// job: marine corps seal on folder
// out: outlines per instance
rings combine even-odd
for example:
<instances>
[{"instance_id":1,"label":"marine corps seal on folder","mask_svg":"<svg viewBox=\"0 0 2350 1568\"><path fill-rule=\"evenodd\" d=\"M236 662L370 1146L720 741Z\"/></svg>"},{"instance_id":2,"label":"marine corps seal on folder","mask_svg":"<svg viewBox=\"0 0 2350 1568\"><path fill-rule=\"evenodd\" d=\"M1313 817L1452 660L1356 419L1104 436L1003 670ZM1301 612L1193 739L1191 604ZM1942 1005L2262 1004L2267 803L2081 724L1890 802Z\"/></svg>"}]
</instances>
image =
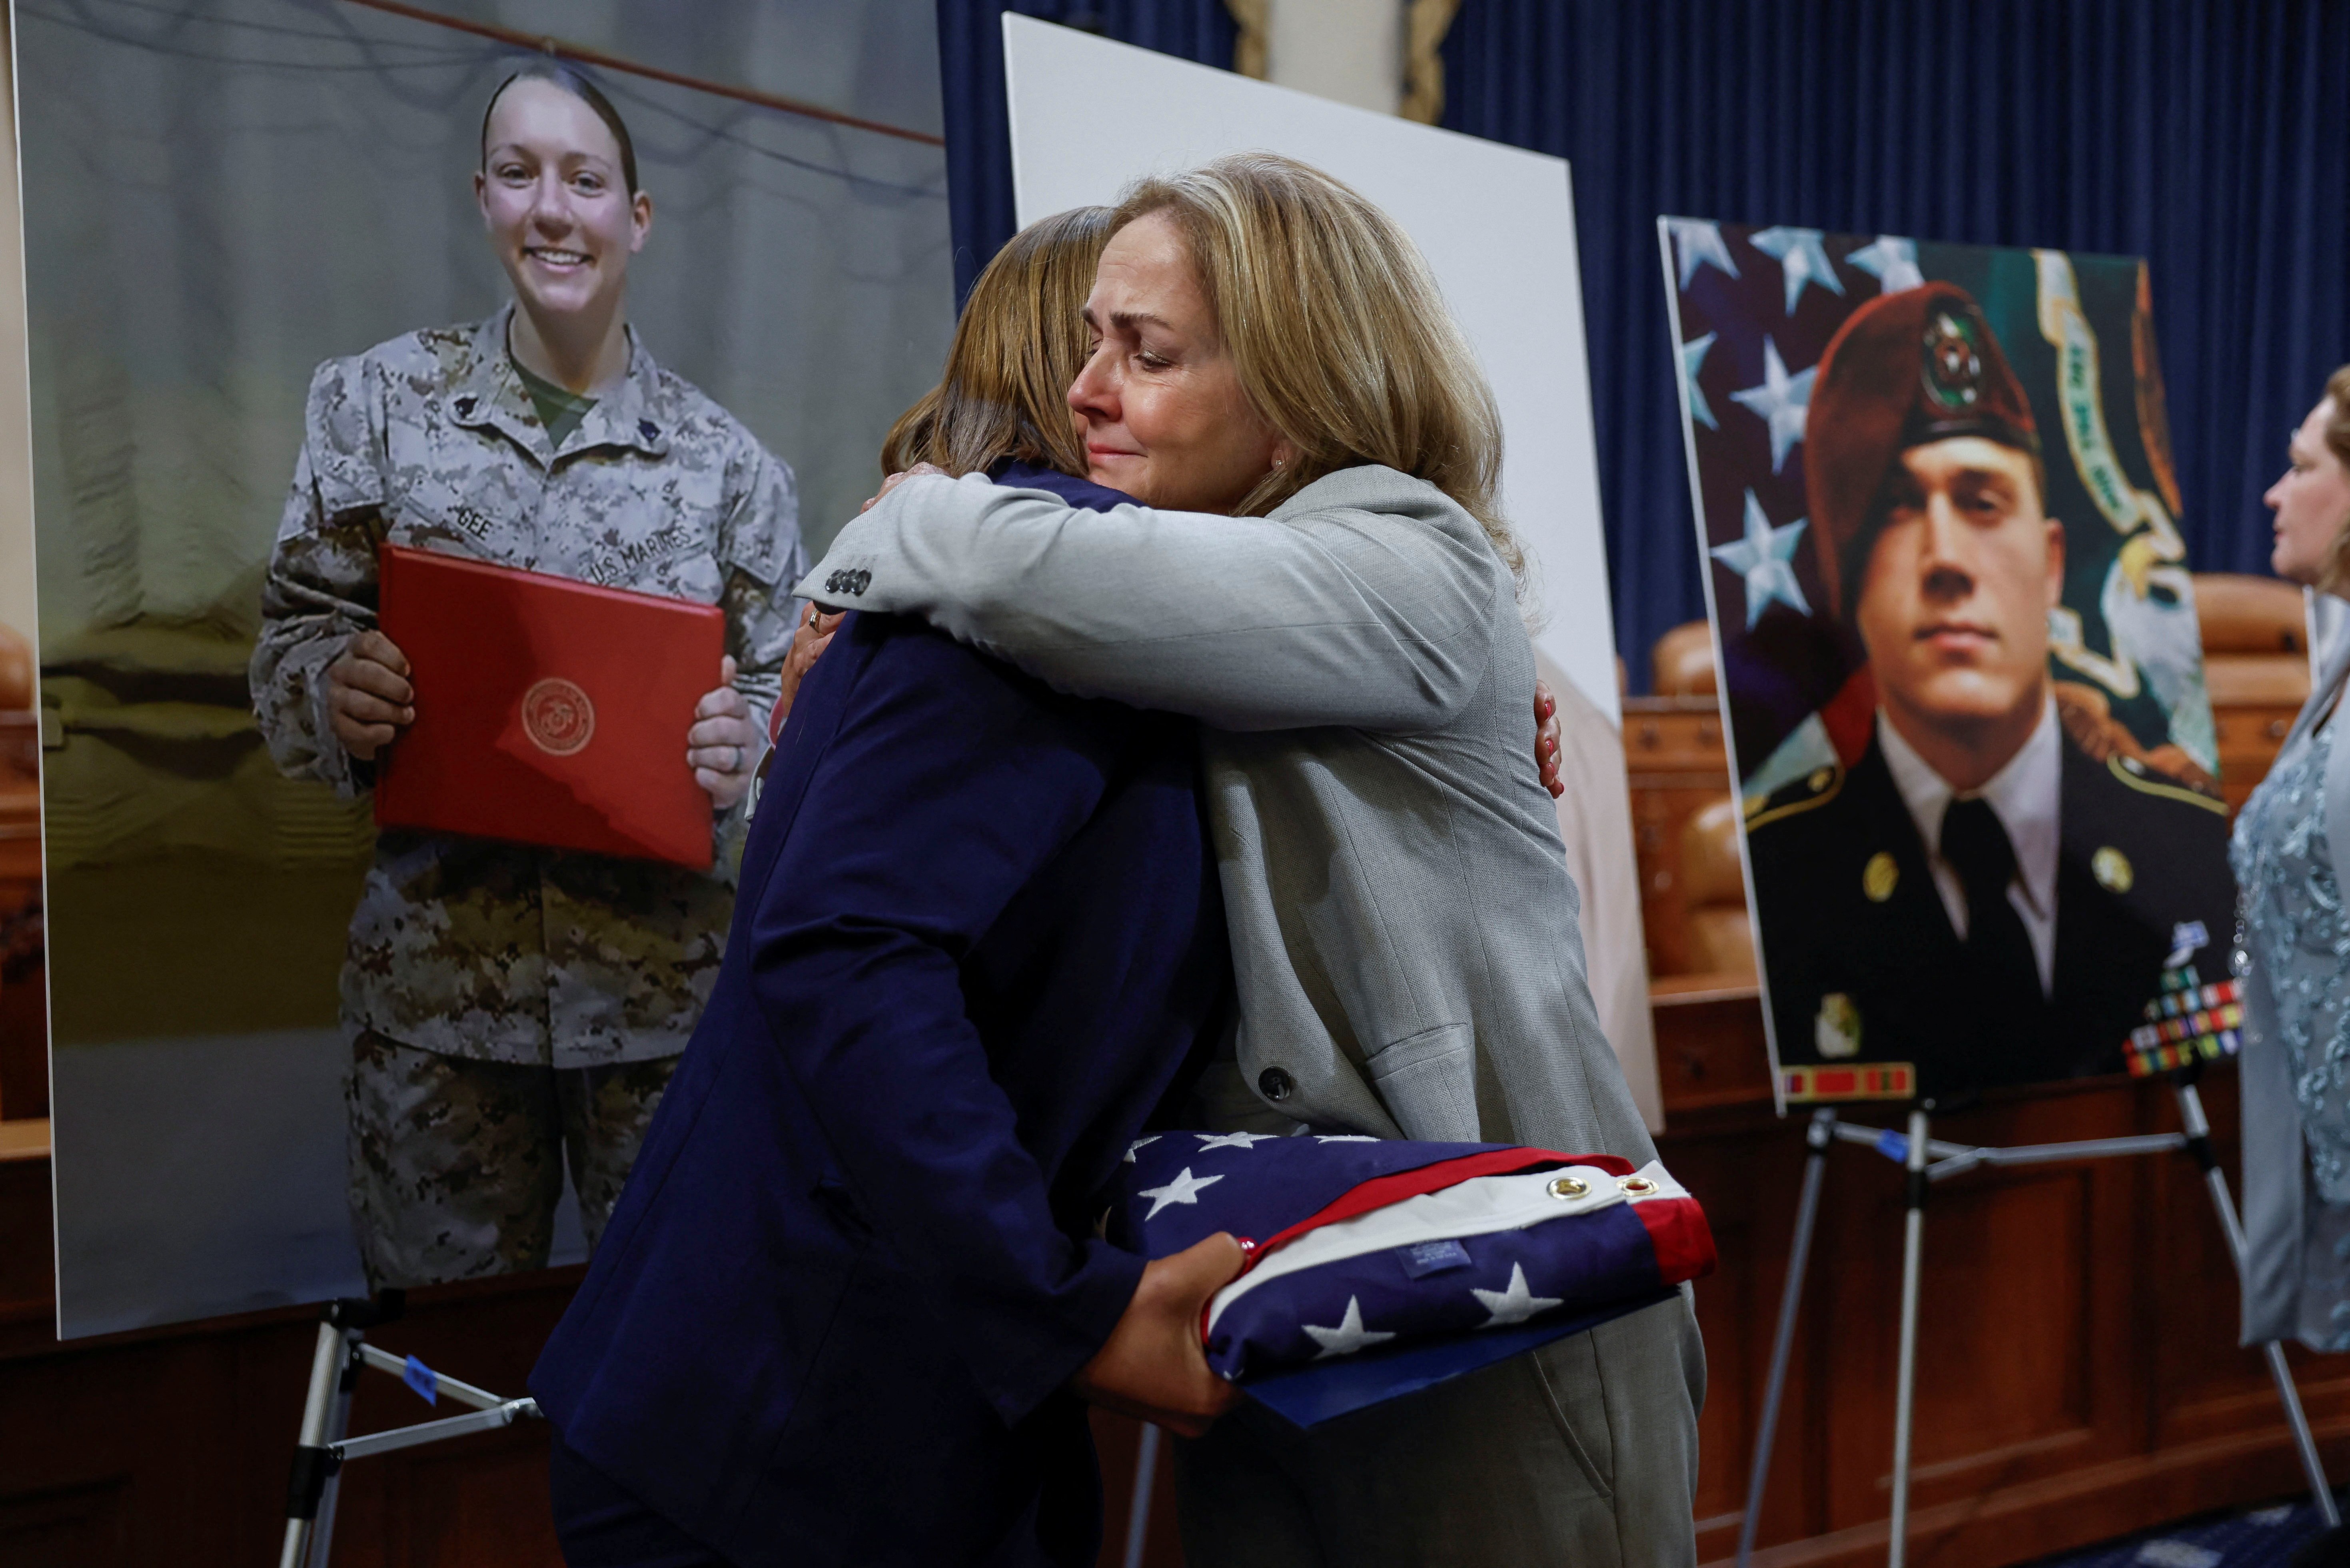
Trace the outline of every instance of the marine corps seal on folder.
<instances>
[{"instance_id":1,"label":"marine corps seal on folder","mask_svg":"<svg viewBox=\"0 0 2350 1568\"><path fill-rule=\"evenodd\" d=\"M718 607L609 588L423 550L386 545L380 556L380 628L411 660L417 694L415 721L385 755L374 796L377 825L468 835L707 868L713 861L712 803L685 762L683 732L722 664L725 621Z\"/></svg>"}]
</instances>

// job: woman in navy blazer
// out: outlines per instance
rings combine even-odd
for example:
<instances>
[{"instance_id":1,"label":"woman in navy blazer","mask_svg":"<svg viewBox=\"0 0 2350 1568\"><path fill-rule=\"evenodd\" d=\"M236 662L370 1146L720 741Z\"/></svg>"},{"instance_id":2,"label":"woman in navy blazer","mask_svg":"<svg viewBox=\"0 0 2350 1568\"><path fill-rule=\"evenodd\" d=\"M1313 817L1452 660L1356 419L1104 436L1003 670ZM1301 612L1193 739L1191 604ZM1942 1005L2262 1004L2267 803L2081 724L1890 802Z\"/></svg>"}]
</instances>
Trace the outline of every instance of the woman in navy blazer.
<instances>
[{"instance_id":1,"label":"woman in navy blazer","mask_svg":"<svg viewBox=\"0 0 2350 1568\"><path fill-rule=\"evenodd\" d=\"M530 1380L556 1435L551 1478L558 1534L572 1565L1092 1563L1099 1542L1099 1486L1078 1393L1117 1407L1191 1411L1201 1428L1232 1396L1205 1367L1195 1327L1204 1298L1237 1272L1241 1253L1228 1236L1151 1265L1096 1238L1092 1224L1127 1146L1213 1041L1227 999L1230 963L1188 721L1065 696L910 619L849 616L794 699L744 850L736 914L717 985L582 1285ZM1068 432L1061 392L1073 367L1009 363L997 346L1041 341L1038 309L1053 263L1089 282L1099 225L1067 214L1021 236L976 286L922 441L946 443L972 419L994 421L996 448L957 456L1047 462ZM1103 506L1126 498L1037 466L1003 474Z\"/></svg>"}]
</instances>

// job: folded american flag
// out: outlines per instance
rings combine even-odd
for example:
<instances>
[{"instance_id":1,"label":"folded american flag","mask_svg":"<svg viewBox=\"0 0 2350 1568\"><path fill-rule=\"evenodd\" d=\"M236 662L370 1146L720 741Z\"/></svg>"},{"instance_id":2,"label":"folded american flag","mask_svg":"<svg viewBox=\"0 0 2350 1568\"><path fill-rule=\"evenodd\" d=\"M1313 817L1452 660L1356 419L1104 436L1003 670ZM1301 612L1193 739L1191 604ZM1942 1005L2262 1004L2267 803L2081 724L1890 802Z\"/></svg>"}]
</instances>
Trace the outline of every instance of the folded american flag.
<instances>
[{"instance_id":1,"label":"folded american flag","mask_svg":"<svg viewBox=\"0 0 2350 1568\"><path fill-rule=\"evenodd\" d=\"M1126 1241L1152 1258L1173 1253L1222 1230L1243 1239L1246 1270L1210 1301L1202 1331L1210 1366L1301 1426L1405 1394L1667 1299L1679 1282L1711 1272L1715 1251L1700 1206L1655 1162L1637 1172L1624 1158L1484 1144L1435 1144L1366 1137L1170 1132L1139 1139L1128 1149L1120 1194Z\"/></svg>"}]
</instances>

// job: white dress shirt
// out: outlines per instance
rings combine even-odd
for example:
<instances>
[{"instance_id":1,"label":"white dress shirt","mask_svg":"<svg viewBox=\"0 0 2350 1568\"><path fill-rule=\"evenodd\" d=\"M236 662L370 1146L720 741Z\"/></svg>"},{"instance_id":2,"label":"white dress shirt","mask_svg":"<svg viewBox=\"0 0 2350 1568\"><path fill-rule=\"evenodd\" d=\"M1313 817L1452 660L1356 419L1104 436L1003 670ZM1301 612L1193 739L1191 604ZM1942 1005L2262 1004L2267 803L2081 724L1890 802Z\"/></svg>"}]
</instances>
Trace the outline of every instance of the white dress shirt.
<instances>
[{"instance_id":1,"label":"white dress shirt","mask_svg":"<svg viewBox=\"0 0 2350 1568\"><path fill-rule=\"evenodd\" d=\"M2062 749L2053 698L2026 743L1992 778L1969 796L1985 799L2009 836L2018 867L2007 893L2032 942L2043 995L2052 992L2056 918L2055 900L2061 833L2060 815ZM1945 810L1958 793L1904 740L1880 707L1875 733L1889 770L1920 836L1935 882L1954 932L1963 940L1968 933L1966 894L1961 879L1938 849Z\"/></svg>"}]
</instances>

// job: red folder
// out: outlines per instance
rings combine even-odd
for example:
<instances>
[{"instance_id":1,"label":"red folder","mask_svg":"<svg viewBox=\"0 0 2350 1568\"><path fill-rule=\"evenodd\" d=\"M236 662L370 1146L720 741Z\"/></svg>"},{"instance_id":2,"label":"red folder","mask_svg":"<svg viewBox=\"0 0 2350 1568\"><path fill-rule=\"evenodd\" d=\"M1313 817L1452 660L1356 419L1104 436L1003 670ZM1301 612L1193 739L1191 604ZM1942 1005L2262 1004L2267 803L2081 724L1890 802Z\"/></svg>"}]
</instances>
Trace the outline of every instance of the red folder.
<instances>
[{"instance_id":1,"label":"red folder","mask_svg":"<svg viewBox=\"0 0 2350 1568\"><path fill-rule=\"evenodd\" d=\"M723 611L712 606L609 588L430 551L385 545L380 561L381 630L410 659L416 718L380 758L374 805L377 824L666 861L704 870L712 864L712 805L684 759L697 701L718 685L724 638Z\"/></svg>"}]
</instances>

